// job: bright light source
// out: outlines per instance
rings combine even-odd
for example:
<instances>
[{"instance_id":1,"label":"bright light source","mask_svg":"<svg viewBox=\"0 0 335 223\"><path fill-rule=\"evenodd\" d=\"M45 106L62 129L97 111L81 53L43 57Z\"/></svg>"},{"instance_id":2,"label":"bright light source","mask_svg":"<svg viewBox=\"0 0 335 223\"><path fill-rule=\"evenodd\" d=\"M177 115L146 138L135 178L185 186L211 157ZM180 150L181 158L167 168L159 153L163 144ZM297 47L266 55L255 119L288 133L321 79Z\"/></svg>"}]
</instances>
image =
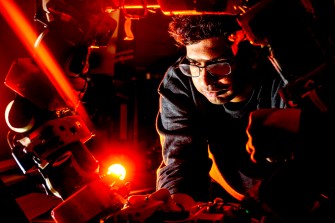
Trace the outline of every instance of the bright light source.
<instances>
[{"instance_id":1,"label":"bright light source","mask_svg":"<svg viewBox=\"0 0 335 223\"><path fill-rule=\"evenodd\" d=\"M111 165L108 169L108 170L107 174L109 175L113 175L118 178L122 180L124 180L124 179L126 175L126 169L120 164L115 164Z\"/></svg>"}]
</instances>

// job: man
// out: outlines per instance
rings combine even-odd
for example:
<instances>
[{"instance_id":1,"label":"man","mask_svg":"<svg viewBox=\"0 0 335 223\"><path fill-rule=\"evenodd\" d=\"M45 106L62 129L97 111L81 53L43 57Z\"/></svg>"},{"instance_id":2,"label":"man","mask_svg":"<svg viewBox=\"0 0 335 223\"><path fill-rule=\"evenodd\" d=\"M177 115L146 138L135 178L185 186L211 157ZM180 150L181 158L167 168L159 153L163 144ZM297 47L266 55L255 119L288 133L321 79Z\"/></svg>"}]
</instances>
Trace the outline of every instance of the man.
<instances>
[{"instance_id":1,"label":"man","mask_svg":"<svg viewBox=\"0 0 335 223\"><path fill-rule=\"evenodd\" d=\"M207 15L193 16L175 16L169 26L169 32L179 46L184 47L186 55L178 59L176 63L168 69L159 87L160 103L156 126L161 140L163 160L157 172L157 190L167 189L176 203L180 204L184 209L189 210L198 202L205 202L218 197L233 201L242 200L246 192L256 184L267 174L261 164L253 163L246 149L247 138L246 129L250 112L262 108L284 108L285 104L277 92L284 84L267 60L265 50L251 45L246 39L234 16Z\"/></svg>"}]
</instances>

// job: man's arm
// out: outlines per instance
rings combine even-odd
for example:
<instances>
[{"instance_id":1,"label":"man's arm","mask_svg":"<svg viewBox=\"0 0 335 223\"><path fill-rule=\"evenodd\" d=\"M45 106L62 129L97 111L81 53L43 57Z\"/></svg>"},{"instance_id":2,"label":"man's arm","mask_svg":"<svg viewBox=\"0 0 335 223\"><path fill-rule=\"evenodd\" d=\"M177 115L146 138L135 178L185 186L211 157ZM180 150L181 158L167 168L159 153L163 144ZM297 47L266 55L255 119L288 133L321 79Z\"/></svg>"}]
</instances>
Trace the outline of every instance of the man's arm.
<instances>
[{"instance_id":1,"label":"man's arm","mask_svg":"<svg viewBox=\"0 0 335 223\"><path fill-rule=\"evenodd\" d=\"M202 132L205 128L201 128L201 119L197 118L197 113L193 95L188 77L179 75L171 68L165 76L159 88L160 98L160 104L159 113L156 120L156 128L160 136L162 149L163 161L161 166L157 171L157 189L165 188L169 190L171 194L182 193L186 193L194 199L198 201L204 201L209 199L208 189L210 185L209 171L211 166L211 163L208 157L207 147L207 143Z\"/></svg>"}]
</instances>

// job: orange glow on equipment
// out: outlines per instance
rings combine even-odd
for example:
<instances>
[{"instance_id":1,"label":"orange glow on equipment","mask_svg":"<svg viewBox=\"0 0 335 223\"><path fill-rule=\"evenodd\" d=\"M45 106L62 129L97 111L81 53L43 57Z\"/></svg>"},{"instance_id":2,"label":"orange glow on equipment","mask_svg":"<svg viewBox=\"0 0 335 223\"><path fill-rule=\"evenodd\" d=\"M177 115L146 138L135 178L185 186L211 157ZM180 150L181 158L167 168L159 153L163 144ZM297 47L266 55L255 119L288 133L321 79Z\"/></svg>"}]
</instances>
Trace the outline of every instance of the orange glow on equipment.
<instances>
[{"instance_id":1,"label":"orange glow on equipment","mask_svg":"<svg viewBox=\"0 0 335 223\"><path fill-rule=\"evenodd\" d=\"M21 41L28 51L31 54L41 70L46 74L50 81L54 86L57 91L66 104L68 106L73 109L79 109L80 103L79 99L74 93L73 89L70 84L63 71L60 67L56 60L54 59L52 54L48 51L47 47L42 44L36 48L35 43L38 37L33 28L24 16L24 15L12 0L0 0L0 11L4 18ZM87 115L81 106L80 113L85 117L84 119L86 120Z\"/></svg>"}]
</instances>

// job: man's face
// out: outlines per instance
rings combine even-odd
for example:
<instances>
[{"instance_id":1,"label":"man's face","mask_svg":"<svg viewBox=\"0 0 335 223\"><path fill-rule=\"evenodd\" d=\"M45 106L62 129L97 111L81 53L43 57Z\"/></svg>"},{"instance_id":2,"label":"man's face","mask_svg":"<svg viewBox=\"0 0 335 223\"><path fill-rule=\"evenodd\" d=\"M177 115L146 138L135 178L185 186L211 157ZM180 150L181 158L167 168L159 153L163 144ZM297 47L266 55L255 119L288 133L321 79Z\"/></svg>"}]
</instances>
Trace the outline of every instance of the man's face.
<instances>
[{"instance_id":1,"label":"man's face","mask_svg":"<svg viewBox=\"0 0 335 223\"><path fill-rule=\"evenodd\" d=\"M229 63L231 70L225 75L217 75L209 73L208 69L200 68L200 76L191 78L197 90L207 98L212 104L224 104L228 102L241 102L246 98L251 90L250 83L246 83L245 78L246 73L242 75L241 72L236 72L237 68L237 64L233 61L238 51L238 45L242 38L235 38L233 43L229 44L228 43L227 39L219 38L209 38L201 41L195 44L187 45L186 48L186 58L190 64L202 67L211 64L211 68L215 64L219 62ZM241 64L238 66L247 66L247 64ZM198 72L195 68L193 72Z\"/></svg>"}]
</instances>

